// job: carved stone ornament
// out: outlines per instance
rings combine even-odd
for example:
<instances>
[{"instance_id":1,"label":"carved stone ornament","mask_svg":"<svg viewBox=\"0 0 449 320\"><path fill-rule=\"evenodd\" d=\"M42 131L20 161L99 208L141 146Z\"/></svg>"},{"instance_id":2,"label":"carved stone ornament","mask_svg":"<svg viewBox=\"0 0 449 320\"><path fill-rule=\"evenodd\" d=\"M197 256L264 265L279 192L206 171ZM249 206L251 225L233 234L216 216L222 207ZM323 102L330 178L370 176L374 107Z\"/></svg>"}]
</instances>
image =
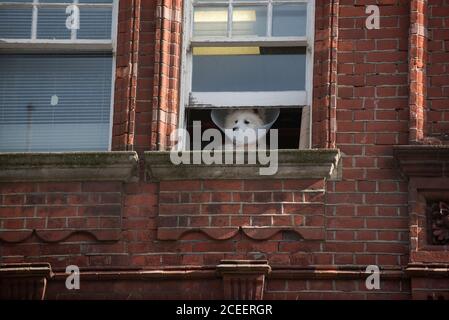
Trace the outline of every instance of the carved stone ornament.
<instances>
[{"instance_id":1,"label":"carved stone ornament","mask_svg":"<svg viewBox=\"0 0 449 320\"><path fill-rule=\"evenodd\" d=\"M430 222L432 242L434 244L441 245L445 245L449 244L449 204L445 202L440 201L436 202L430 204Z\"/></svg>"}]
</instances>

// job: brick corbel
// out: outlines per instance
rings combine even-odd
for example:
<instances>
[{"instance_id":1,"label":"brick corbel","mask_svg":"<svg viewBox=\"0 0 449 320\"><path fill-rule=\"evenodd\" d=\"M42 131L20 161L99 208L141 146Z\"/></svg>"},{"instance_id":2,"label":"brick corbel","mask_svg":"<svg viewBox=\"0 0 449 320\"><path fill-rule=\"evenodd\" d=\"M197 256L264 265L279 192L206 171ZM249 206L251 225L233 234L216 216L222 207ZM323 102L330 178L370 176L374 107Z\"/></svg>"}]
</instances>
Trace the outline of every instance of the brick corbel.
<instances>
[{"instance_id":1,"label":"brick corbel","mask_svg":"<svg viewBox=\"0 0 449 320\"><path fill-rule=\"evenodd\" d=\"M263 298L265 282L265 277L271 272L271 268L265 260L222 260L220 264L217 267L217 273L223 277L224 298L228 300L262 300Z\"/></svg>"},{"instance_id":2,"label":"brick corbel","mask_svg":"<svg viewBox=\"0 0 449 320\"><path fill-rule=\"evenodd\" d=\"M400 168L404 176L408 178L419 177L445 177L449 176L449 146L445 145L406 145L402 146L398 146L394 147L394 154Z\"/></svg>"},{"instance_id":3,"label":"brick corbel","mask_svg":"<svg viewBox=\"0 0 449 320\"><path fill-rule=\"evenodd\" d=\"M46 263L26 263L22 264L10 264L0 265L0 300L44 300L45 296L47 282L53 275L50 264Z\"/></svg>"}]
</instances>

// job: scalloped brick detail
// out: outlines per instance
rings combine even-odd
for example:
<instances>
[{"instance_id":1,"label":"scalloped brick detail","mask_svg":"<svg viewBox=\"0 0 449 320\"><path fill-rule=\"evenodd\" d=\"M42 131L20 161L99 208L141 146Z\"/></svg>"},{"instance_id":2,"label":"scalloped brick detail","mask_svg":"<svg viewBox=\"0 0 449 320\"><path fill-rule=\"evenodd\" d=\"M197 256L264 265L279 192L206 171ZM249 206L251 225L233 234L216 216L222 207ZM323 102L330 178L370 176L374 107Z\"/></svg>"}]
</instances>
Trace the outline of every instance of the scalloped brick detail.
<instances>
[{"instance_id":1,"label":"scalloped brick detail","mask_svg":"<svg viewBox=\"0 0 449 320\"><path fill-rule=\"evenodd\" d=\"M325 235L324 228L292 228L286 227L288 228L282 227L278 228L274 227L259 228L255 227L242 227L242 232L248 237L254 240L267 240L272 238L279 233L287 231L297 233L303 240L323 240Z\"/></svg>"},{"instance_id":2,"label":"scalloped brick detail","mask_svg":"<svg viewBox=\"0 0 449 320\"><path fill-rule=\"evenodd\" d=\"M231 228L159 228L157 236L159 240L179 240L188 234L193 233L200 233L205 235L214 240L228 240L234 237L241 232L243 234L247 237L254 240L269 240L281 232L287 231L297 233L303 240L323 240L325 236L324 228L309 228L269 227L235 227Z\"/></svg>"},{"instance_id":3,"label":"scalloped brick detail","mask_svg":"<svg viewBox=\"0 0 449 320\"><path fill-rule=\"evenodd\" d=\"M227 240L232 238L239 233L239 227L234 227L232 228L159 228L157 234L158 240L178 240L190 233L201 233L207 236L212 239L217 240Z\"/></svg>"},{"instance_id":4,"label":"scalloped brick detail","mask_svg":"<svg viewBox=\"0 0 449 320\"><path fill-rule=\"evenodd\" d=\"M4 231L0 232L0 242L13 243L19 243L24 242L28 239L34 235L38 239L42 242L49 243L54 243L66 241L66 240L75 235L82 234L86 234L92 237L97 241L118 241L121 236L120 230L52 230L35 230L19 231Z\"/></svg>"}]
</instances>

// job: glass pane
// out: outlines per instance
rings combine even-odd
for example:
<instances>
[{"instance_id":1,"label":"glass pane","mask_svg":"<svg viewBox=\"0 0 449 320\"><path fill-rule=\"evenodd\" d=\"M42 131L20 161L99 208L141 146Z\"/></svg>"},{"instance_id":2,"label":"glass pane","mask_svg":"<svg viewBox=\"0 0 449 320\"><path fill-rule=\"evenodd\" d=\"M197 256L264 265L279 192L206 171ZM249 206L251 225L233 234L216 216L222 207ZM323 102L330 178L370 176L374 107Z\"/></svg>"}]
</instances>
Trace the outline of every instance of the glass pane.
<instances>
[{"instance_id":1,"label":"glass pane","mask_svg":"<svg viewBox=\"0 0 449 320\"><path fill-rule=\"evenodd\" d=\"M100 4L107 3L111 3L112 5L113 1L114 0L80 0L77 2L82 3L102 3Z\"/></svg>"},{"instance_id":2,"label":"glass pane","mask_svg":"<svg viewBox=\"0 0 449 320\"><path fill-rule=\"evenodd\" d=\"M64 7L62 8L39 8L38 11L37 36L38 39L70 39L71 35L71 30L66 27L66 21L67 17L65 12L66 8Z\"/></svg>"},{"instance_id":3,"label":"glass pane","mask_svg":"<svg viewBox=\"0 0 449 320\"><path fill-rule=\"evenodd\" d=\"M276 48L254 47L242 47L240 48L195 48L193 54L193 60L192 91L197 92L253 91L274 91L305 90L305 48Z\"/></svg>"},{"instance_id":4,"label":"glass pane","mask_svg":"<svg viewBox=\"0 0 449 320\"><path fill-rule=\"evenodd\" d=\"M78 3L83 3L81 4L88 3L95 4L100 3L102 4L113 3L113 0L78 0ZM39 0L39 3L74 3L74 0ZM22 3L24 1L29 2L33 2L29 0L21 0ZM19 1L13 0L7 0L10 1L18 2ZM4 0L0 0L0 2L2 1Z\"/></svg>"},{"instance_id":5,"label":"glass pane","mask_svg":"<svg viewBox=\"0 0 449 320\"><path fill-rule=\"evenodd\" d=\"M0 0L0 3L5 2L11 2L26 3L31 3L34 1L32 0Z\"/></svg>"},{"instance_id":6,"label":"glass pane","mask_svg":"<svg viewBox=\"0 0 449 320\"><path fill-rule=\"evenodd\" d=\"M111 39L112 13L112 8L86 8L80 7L80 27L77 33L77 39Z\"/></svg>"},{"instance_id":7,"label":"glass pane","mask_svg":"<svg viewBox=\"0 0 449 320\"><path fill-rule=\"evenodd\" d=\"M307 16L307 9L306 4L283 4L281 5L273 5L273 19L272 36L306 36Z\"/></svg>"},{"instance_id":8,"label":"glass pane","mask_svg":"<svg viewBox=\"0 0 449 320\"><path fill-rule=\"evenodd\" d=\"M194 30L193 32L194 36L227 36L228 11L228 7L196 7L194 11Z\"/></svg>"},{"instance_id":9,"label":"glass pane","mask_svg":"<svg viewBox=\"0 0 449 320\"><path fill-rule=\"evenodd\" d=\"M207 2L222 3L229 3L229 0L192 0L193 3L203 3Z\"/></svg>"},{"instance_id":10,"label":"glass pane","mask_svg":"<svg viewBox=\"0 0 449 320\"><path fill-rule=\"evenodd\" d=\"M16 9L10 8L0 8L0 38L12 38L21 39L30 38L31 36L32 7L28 8L20 8Z\"/></svg>"},{"instance_id":11,"label":"glass pane","mask_svg":"<svg viewBox=\"0 0 449 320\"><path fill-rule=\"evenodd\" d=\"M0 151L45 151L108 150L109 134L111 92L112 60L111 54L80 55L42 54L20 54L16 55L0 55Z\"/></svg>"},{"instance_id":12,"label":"glass pane","mask_svg":"<svg viewBox=\"0 0 449 320\"><path fill-rule=\"evenodd\" d=\"M234 7L233 12L232 35L235 36L266 36L267 32L267 8L264 6L252 6L250 7Z\"/></svg>"},{"instance_id":13,"label":"glass pane","mask_svg":"<svg viewBox=\"0 0 449 320\"><path fill-rule=\"evenodd\" d=\"M113 2L113 0L78 0L78 3L83 3L81 4L88 3L95 4L99 3L102 4L106 4L110 3L111 5ZM74 3L74 0L39 0L40 3ZM31 1L29 0L21 0L24 1ZM14 0L9 0L12 1L17 2ZM0 0L1 3L2 0Z\"/></svg>"},{"instance_id":14,"label":"glass pane","mask_svg":"<svg viewBox=\"0 0 449 320\"><path fill-rule=\"evenodd\" d=\"M73 0L39 0L39 3L73 3Z\"/></svg>"}]
</instances>

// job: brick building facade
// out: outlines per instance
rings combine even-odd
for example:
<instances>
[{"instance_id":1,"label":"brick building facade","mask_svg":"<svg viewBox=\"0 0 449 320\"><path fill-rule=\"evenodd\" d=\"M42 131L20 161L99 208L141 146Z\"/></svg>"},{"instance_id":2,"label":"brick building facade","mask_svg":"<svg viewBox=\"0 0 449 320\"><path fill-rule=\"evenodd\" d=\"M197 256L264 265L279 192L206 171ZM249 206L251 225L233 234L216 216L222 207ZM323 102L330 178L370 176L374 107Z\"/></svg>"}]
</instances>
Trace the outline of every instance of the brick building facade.
<instances>
[{"instance_id":1,"label":"brick building facade","mask_svg":"<svg viewBox=\"0 0 449 320\"><path fill-rule=\"evenodd\" d=\"M449 122L449 0L315 0L311 149L279 151L279 172L274 177L262 177L246 166L175 166L169 162L170 135L177 126L180 108L183 55L183 0L119 0L111 151L91 153L0 153L0 279L2 296L55 299L217 299L221 298L278 299L449 299L449 193L447 132ZM81 282L80 290L68 290L65 286L67 265L79 265ZM377 265L380 269L380 290L368 290L365 285L367 265ZM380 7L380 30L365 28L368 4Z\"/></svg>"}]
</instances>

